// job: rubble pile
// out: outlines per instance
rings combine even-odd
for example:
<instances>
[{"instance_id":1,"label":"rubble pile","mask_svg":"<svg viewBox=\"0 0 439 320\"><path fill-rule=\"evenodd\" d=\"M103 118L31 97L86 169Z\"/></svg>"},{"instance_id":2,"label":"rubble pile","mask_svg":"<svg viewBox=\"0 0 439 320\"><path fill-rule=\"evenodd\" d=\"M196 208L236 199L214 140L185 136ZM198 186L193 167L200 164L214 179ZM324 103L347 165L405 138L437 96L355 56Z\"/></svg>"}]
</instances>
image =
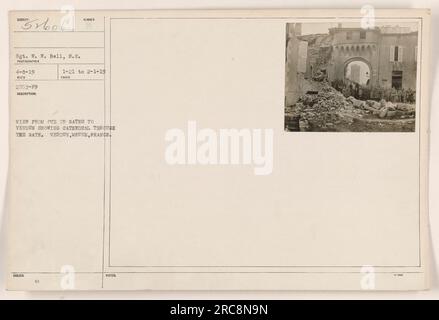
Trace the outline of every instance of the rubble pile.
<instances>
[{"instance_id":1,"label":"rubble pile","mask_svg":"<svg viewBox=\"0 0 439 320\"><path fill-rule=\"evenodd\" d=\"M343 94L332 87L325 82L319 91L310 91L300 97L296 103L285 110L285 125L287 130L292 131L329 131L348 130L355 122L380 120L411 119L415 117L415 105L388 102L384 100L379 102L372 100L358 100L351 96L346 98Z\"/></svg>"},{"instance_id":2,"label":"rubble pile","mask_svg":"<svg viewBox=\"0 0 439 320\"><path fill-rule=\"evenodd\" d=\"M380 118L393 119L406 119L415 117L415 105L402 103L398 103L386 102L384 99L379 102L372 100L366 100L362 106L362 108L366 114L370 114L376 116ZM347 99L352 98L351 96Z\"/></svg>"}]
</instances>

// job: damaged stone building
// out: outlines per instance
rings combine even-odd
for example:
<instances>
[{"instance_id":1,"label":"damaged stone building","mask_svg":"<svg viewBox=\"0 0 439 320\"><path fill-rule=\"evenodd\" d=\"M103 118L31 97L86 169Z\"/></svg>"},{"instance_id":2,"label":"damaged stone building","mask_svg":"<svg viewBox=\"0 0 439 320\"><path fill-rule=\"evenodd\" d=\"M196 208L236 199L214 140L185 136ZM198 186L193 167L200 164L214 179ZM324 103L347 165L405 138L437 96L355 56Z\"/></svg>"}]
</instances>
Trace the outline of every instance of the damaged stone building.
<instances>
[{"instance_id":1,"label":"damaged stone building","mask_svg":"<svg viewBox=\"0 0 439 320\"><path fill-rule=\"evenodd\" d=\"M417 47L418 37L417 31L412 31L406 27L378 27L370 29L344 27L340 24L334 28L329 28L328 33L322 34L316 34L302 35L302 25L298 23L287 24L286 55L285 106L294 104L301 95L315 89L315 84L312 80L318 77L324 77L330 84L334 81L346 81L349 71L351 81L360 82L359 68L356 64L362 63L366 67L364 85L368 87L399 90L404 89L416 90Z\"/></svg>"}]
</instances>

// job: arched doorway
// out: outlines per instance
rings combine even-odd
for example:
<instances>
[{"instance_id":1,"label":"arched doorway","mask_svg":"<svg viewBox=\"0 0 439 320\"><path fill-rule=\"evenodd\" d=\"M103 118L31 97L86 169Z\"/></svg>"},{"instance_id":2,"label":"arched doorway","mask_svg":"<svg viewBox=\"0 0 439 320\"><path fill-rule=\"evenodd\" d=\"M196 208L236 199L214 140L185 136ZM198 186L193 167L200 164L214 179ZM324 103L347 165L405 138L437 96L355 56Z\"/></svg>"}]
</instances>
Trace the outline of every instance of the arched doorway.
<instances>
[{"instance_id":1,"label":"arched doorway","mask_svg":"<svg viewBox=\"0 0 439 320\"><path fill-rule=\"evenodd\" d=\"M368 86L371 82L371 70L370 66L368 62L361 58L353 58L345 63L344 73L344 77L351 82L356 83L363 86Z\"/></svg>"}]
</instances>

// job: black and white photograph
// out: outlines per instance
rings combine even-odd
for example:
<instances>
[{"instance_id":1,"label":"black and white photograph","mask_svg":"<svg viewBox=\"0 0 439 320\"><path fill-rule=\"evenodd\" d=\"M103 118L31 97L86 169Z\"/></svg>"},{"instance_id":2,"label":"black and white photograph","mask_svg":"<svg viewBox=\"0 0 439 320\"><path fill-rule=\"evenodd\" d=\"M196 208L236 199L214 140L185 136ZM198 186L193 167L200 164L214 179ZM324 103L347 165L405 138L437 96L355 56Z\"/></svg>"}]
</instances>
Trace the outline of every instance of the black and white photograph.
<instances>
[{"instance_id":1,"label":"black and white photograph","mask_svg":"<svg viewBox=\"0 0 439 320\"><path fill-rule=\"evenodd\" d=\"M364 27L359 21L336 23L288 23L286 29L285 98L285 131L344 132L414 132L416 125L416 109L418 46L418 24L409 22L398 23L391 21Z\"/></svg>"}]
</instances>

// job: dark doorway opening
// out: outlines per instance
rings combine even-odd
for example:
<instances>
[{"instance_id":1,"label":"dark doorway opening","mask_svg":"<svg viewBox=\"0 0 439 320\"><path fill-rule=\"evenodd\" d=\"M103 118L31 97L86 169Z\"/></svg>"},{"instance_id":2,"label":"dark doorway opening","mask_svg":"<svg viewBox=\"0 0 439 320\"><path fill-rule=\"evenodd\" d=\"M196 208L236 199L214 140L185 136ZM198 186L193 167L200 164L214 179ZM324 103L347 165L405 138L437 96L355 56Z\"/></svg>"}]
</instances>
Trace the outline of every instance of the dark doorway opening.
<instances>
[{"instance_id":1,"label":"dark doorway opening","mask_svg":"<svg viewBox=\"0 0 439 320\"><path fill-rule=\"evenodd\" d=\"M402 71L393 71L392 74L392 88L399 89L403 88L402 87Z\"/></svg>"}]
</instances>

